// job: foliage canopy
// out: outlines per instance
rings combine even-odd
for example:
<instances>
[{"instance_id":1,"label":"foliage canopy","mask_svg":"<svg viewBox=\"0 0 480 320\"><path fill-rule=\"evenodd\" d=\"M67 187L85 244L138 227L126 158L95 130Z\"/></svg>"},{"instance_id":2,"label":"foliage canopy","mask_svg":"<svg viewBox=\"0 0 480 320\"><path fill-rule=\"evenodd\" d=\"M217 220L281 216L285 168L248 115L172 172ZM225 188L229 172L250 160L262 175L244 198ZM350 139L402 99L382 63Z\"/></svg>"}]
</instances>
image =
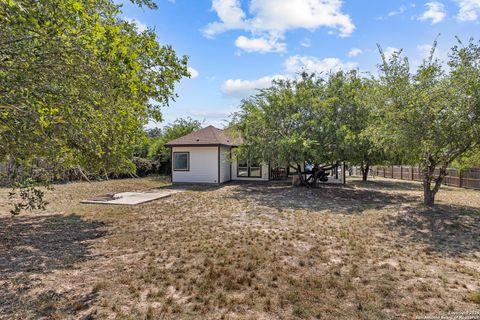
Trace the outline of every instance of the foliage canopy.
<instances>
[{"instance_id":1,"label":"foliage canopy","mask_svg":"<svg viewBox=\"0 0 480 320\"><path fill-rule=\"evenodd\" d=\"M364 87L363 82L356 71L331 73L326 78L313 74L302 73L298 79L275 81L272 87L261 91L256 95L242 102L241 109L235 116L233 127L240 131L246 143L241 152L257 155L261 160L275 164L290 165L296 169L301 180L301 164L305 162L313 165L313 174L331 167L348 157L359 157L353 150L362 149L359 145L367 139L361 138L361 133L365 126L361 121L369 115L359 97ZM312 179L314 185L317 179Z\"/></svg>"},{"instance_id":2,"label":"foliage canopy","mask_svg":"<svg viewBox=\"0 0 480 320\"><path fill-rule=\"evenodd\" d=\"M340 161L347 161L368 170L369 165L398 160L406 164L416 164L420 166L424 189L424 205L433 206L435 197L447 173L447 168L455 161L477 161L480 142L480 45L472 40L465 44L458 40L458 44L451 49L448 61L444 62L434 58L436 41L430 54L415 72L411 72L409 60L396 51L388 60L379 47L383 63L379 67L379 77L361 77L357 71L331 73L326 75L300 74L297 79L276 81L272 86L243 101L232 125L240 131L246 143L241 151L257 155L264 161L272 163L295 164L298 173L302 162L314 165L312 174L315 178L315 169Z\"/></svg>"},{"instance_id":3,"label":"foliage canopy","mask_svg":"<svg viewBox=\"0 0 480 320\"><path fill-rule=\"evenodd\" d=\"M429 58L425 59L422 64L414 74L410 71L408 59L402 57L400 52L395 53L390 59L386 59L382 52L383 63L380 67L376 98L372 101L378 106L378 118L371 130L379 144L384 148L395 148L398 153L402 155L404 162L412 164L419 164L422 174L424 189L424 204L433 207L435 195L439 189L447 172L447 168L454 161L477 147L480 142L480 46L472 40L465 46L459 39L458 45L452 48L447 62L448 68L439 60L434 58L436 43L433 47Z\"/></svg>"},{"instance_id":4,"label":"foliage canopy","mask_svg":"<svg viewBox=\"0 0 480 320\"><path fill-rule=\"evenodd\" d=\"M161 108L175 98L175 85L182 77L189 76L187 69L187 57L178 57L172 48L158 43L153 30L139 31L135 25L120 18L120 6L109 0L0 0L0 163L7 163L14 169L6 175L23 175L22 184L31 180L31 168L41 165L49 176L35 177L34 182L42 179L49 180L54 172L62 172L66 169L75 168L83 173L82 169L90 173L132 171L135 167L131 161L135 146L145 139L143 127L150 118L161 120ZM150 0L133 0L138 4L152 8L156 5Z\"/></svg>"},{"instance_id":5,"label":"foliage canopy","mask_svg":"<svg viewBox=\"0 0 480 320\"><path fill-rule=\"evenodd\" d=\"M179 58L171 47L159 45L152 29L140 33L134 24L120 19L120 7L108 0L71 0L9 1L1 0L0 8L0 162L11 161L23 166L32 166L38 159L61 168L80 167L93 172L102 170L113 171L131 168L132 147L144 138L143 125L151 118L161 120L160 108L174 99L175 83L188 74L186 57ZM152 1L139 1L143 5L152 6Z\"/></svg>"}]
</instances>

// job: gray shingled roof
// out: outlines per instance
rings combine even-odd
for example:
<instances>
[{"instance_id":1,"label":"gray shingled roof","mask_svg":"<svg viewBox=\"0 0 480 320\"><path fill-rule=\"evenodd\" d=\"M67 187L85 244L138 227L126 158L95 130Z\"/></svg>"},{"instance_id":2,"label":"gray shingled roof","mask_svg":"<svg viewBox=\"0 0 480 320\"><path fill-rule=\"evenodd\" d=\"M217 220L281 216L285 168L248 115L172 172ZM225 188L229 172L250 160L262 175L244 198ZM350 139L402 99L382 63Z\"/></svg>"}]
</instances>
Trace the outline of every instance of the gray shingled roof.
<instances>
[{"instance_id":1,"label":"gray shingled roof","mask_svg":"<svg viewBox=\"0 0 480 320\"><path fill-rule=\"evenodd\" d=\"M214 145L237 146L241 144L241 139L238 137L236 137L232 134L211 125L207 127L173 140L164 145L168 147L177 146Z\"/></svg>"}]
</instances>

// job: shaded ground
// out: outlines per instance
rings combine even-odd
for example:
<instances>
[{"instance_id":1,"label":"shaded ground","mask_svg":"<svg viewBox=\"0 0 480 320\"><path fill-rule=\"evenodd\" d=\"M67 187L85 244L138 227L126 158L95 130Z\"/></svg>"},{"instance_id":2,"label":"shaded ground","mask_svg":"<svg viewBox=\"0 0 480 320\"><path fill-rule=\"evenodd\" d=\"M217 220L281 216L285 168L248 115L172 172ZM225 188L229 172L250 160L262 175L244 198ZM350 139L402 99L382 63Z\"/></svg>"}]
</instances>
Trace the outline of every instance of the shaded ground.
<instances>
[{"instance_id":1,"label":"shaded ground","mask_svg":"<svg viewBox=\"0 0 480 320\"><path fill-rule=\"evenodd\" d=\"M55 302L63 298L52 288L41 289L43 285L42 280L44 275L59 269L73 270L77 264L93 258L88 249L88 241L95 239L104 235L104 223L97 221L87 221L74 214L68 216L54 215L35 217L18 217L14 219L7 217L0 218L0 282L2 286L0 293L0 315L7 315L11 317L14 313L24 310L38 317L47 315L56 312L58 307L65 311L73 308L73 311L78 311L75 306L69 305L58 306ZM87 306L86 302L93 299L93 296L81 297L82 307ZM70 298L75 298L75 292L71 292Z\"/></svg>"},{"instance_id":2,"label":"shaded ground","mask_svg":"<svg viewBox=\"0 0 480 320\"><path fill-rule=\"evenodd\" d=\"M51 205L46 213L25 214L16 219L9 218L8 208L0 208L0 319L41 318L136 319L413 319L417 316L478 309L480 284L480 192L446 187L440 191L436 210L425 211L419 204L422 189L419 184L378 178L366 184L354 179L346 186L324 186L320 189L310 190L279 184L231 184L220 187L191 187L189 191L159 201L132 207L80 205L79 200L109 192L134 191L166 186L165 182L153 179L122 180L98 183L80 183L58 186L49 196ZM0 201L6 203L6 190L1 190Z\"/></svg>"}]
</instances>

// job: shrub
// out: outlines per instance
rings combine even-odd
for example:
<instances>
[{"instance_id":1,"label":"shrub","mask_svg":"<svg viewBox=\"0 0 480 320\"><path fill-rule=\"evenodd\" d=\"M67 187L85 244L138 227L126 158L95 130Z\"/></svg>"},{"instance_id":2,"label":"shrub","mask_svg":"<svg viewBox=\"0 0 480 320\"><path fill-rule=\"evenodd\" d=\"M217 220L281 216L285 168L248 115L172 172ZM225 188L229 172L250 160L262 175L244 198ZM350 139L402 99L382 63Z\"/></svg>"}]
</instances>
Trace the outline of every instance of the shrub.
<instances>
[{"instance_id":1,"label":"shrub","mask_svg":"<svg viewBox=\"0 0 480 320\"><path fill-rule=\"evenodd\" d=\"M136 174L141 177L143 177L152 174L157 173L157 167L156 162L148 159L136 157L132 159L134 164L135 164L136 168Z\"/></svg>"}]
</instances>

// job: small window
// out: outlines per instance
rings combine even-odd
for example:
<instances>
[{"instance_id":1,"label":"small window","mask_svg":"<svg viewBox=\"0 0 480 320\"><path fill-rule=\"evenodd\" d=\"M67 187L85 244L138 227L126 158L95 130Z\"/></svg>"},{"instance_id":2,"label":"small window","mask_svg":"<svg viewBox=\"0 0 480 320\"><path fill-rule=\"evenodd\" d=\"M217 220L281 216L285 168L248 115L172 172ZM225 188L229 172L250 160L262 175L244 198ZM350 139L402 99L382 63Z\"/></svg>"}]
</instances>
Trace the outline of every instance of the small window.
<instances>
[{"instance_id":1,"label":"small window","mask_svg":"<svg viewBox=\"0 0 480 320\"><path fill-rule=\"evenodd\" d=\"M189 153L187 152L174 152L173 155L173 170L176 171L189 171Z\"/></svg>"}]
</instances>

